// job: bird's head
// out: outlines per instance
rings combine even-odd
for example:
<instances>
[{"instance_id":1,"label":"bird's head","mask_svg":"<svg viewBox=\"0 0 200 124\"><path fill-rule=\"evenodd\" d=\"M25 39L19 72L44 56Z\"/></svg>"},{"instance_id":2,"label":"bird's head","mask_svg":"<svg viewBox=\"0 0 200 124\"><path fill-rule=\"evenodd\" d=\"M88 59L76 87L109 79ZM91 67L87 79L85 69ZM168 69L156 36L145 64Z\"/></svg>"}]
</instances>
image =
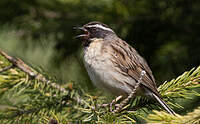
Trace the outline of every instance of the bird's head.
<instances>
[{"instance_id":1,"label":"bird's head","mask_svg":"<svg viewBox=\"0 0 200 124\"><path fill-rule=\"evenodd\" d=\"M75 28L83 31L83 34L76 36L76 38L80 38L84 41L84 45L85 43L86 45L91 42L92 42L92 39L95 38L99 38L103 39L107 37L108 36L116 35L115 34L115 32L105 24L101 23L102 22L98 22L94 21L96 22L90 22L86 24L81 27L77 27Z\"/></svg>"}]
</instances>

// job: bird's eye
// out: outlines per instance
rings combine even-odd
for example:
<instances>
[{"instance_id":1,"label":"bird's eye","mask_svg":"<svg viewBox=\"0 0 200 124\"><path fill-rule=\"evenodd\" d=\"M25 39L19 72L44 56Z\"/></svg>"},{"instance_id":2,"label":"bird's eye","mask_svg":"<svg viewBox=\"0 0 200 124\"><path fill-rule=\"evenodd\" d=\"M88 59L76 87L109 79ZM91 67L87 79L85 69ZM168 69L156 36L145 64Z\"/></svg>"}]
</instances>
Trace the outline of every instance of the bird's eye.
<instances>
[{"instance_id":1,"label":"bird's eye","mask_svg":"<svg viewBox=\"0 0 200 124\"><path fill-rule=\"evenodd\" d=\"M96 32L98 30L95 28L90 28L91 33L92 32Z\"/></svg>"}]
</instances>

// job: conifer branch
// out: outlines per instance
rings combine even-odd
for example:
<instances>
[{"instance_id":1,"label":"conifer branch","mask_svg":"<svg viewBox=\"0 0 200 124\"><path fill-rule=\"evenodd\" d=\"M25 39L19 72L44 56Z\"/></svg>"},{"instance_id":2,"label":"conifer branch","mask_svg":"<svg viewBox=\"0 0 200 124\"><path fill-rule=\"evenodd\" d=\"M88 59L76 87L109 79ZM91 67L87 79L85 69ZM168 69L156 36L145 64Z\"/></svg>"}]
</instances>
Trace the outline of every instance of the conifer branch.
<instances>
[{"instance_id":1,"label":"conifer branch","mask_svg":"<svg viewBox=\"0 0 200 124\"><path fill-rule=\"evenodd\" d=\"M7 54L1 50L0 49L0 54L3 56L11 63L15 66L22 70L24 72L28 74L29 76L38 80L46 83L50 85L55 88L59 89L61 92L66 93L66 90L59 85L53 82L52 82L44 77L43 75L39 74L37 74L37 72L29 66L22 61L21 59L12 57ZM9 66L6 68L1 70L3 71L11 68L14 66Z\"/></svg>"},{"instance_id":2,"label":"conifer branch","mask_svg":"<svg viewBox=\"0 0 200 124\"><path fill-rule=\"evenodd\" d=\"M50 120L54 120L59 123L75 122L80 121L80 122L101 123L133 123L137 122L137 118L140 117L145 118L147 122L151 122L155 121L154 114L149 115L153 109L156 113L155 109L159 110L158 106L153 102L146 99L142 97L137 97L129 102L129 104L124 107L121 112L113 114L114 113L109 112L109 108L100 107L105 101L105 97L101 97L93 96L87 94L80 88L75 89L71 85L65 86L67 85L62 86L57 84L45 75L37 71L33 68L24 63L21 59L12 57L8 55L4 52L0 50L0 66L1 70L0 75L0 119L5 120L2 122L17 123L22 123L28 119L32 123L36 122L36 120L40 119L40 122L50 122ZM164 98L165 101L169 104L173 106L180 107L180 105L175 99L182 99L183 101L190 98L190 96L199 96L199 93L195 90L200 87L200 67L187 72L175 79L169 82L166 82L158 88L159 91ZM177 118L167 114L166 116L172 120L177 120ZM159 112L160 117L165 117L165 112ZM15 99L16 102L8 101L15 98L16 96L19 100ZM8 62L4 62L2 55ZM167 120L156 119L162 122ZM1 105L3 105L3 109L1 111ZM188 114L184 117L189 118ZM181 114L176 117L182 117ZM15 118L15 121L12 119Z\"/></svg>"},{"instance_id":3,"label":"conifer branch","mask_svg":"<svg viewBox=\"0 0 200 124\"><path fill-rule=\"evenodd\" d=\"M198 96L200 96L200 92L199 94L196 90L198 88L200 88L200 65L197 69L194 68L189 71L184 72L184 73L175 79L171 80L170 82L166 82L159 86L158 89L158 90L163 97L168 101L168 103L176 107L180 108L181 106L180 104L176 103L174 103L174 100L179 99L190 99L191 95Z\"/></svg>"},{"instance_id":4,"label":"conifer branch","mask_svg":"<svg viewBox=\"0 0 200 124\"><path fill-rule=\"evenodd\" d=\"M40 74L32 68L26 64L19 58L14 57L10 56L4 52L5 51L0 50L0 54L6 58L11 64L12 62L12 65L11 65L7 67L6 67L0 71L1 72L2 72L9 69L13 67L16 67L20 69L24 72L28 74L30 77L34 78L39 81L46 83L46 84L51 86L59 90L59 91L65 93L63 94L67 93L66 89L62 87L56 83L51 81L52 80L49 80L44 76L41 74ZM80 104L83 104L81 98L77 98L79 97L73 99L73 100ZM72 86L68 86L71 87L72 89Z\"/></svg>"},{"instance_id":5,"label":"conifer branch","mask_svg":"<svg viewBox=\"0 0 200 124\"><path fill-rule=\"evenodd\" d=\"M181 116L182 115L173 116L165 112L161 111L160 112L158 111L154 111L153 110L154 114L149 114L147 118L144 119L147 121L147 122L152 124L154 123L158 124L156 123L165 124L163 123L172 124L199 124L200 122L200 107L196 108L193 112L190 112L185 115Z\"/></svg>"}]
</instances>

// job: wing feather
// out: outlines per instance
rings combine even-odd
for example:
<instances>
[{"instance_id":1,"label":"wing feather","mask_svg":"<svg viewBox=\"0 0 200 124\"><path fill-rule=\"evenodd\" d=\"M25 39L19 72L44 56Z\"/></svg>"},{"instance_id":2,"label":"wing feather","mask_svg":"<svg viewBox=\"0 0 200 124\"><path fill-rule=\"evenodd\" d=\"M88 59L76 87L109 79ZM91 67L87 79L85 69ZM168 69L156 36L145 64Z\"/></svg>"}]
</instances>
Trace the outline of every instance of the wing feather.
<instances>
[{"instance_id":1,"label":"wing feather","mask_svg":"<svg viewBox=\"0 0 200 124\"><path fill-rule=\"evenodd\" d=\"M112 51L111 54L112 54L112 58L111 60L120 70L122 74L127 75L131 77L135 80L138 81L141 76L141 72L144 71L147 73L143 76L141 81L144 86L159 96L160 96L157 90L156 83L155 85L155 80L153 76L152 72L147 63L138 53L136 50L124 41L120 39L116 39L116 42L106 42L109 43L105 46L109 46Z\"/></svg>"}]
</instances>

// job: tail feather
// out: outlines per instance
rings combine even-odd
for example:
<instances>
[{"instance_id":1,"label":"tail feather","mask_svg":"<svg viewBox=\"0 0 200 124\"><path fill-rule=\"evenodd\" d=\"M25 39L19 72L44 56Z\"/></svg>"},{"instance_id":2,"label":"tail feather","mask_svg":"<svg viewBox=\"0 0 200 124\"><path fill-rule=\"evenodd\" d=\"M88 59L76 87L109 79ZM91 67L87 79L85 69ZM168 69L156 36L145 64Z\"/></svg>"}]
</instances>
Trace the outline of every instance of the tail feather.
<instances>
[{"instance_id":1,"label":"tail feather","mask_svg":"<svg viewBox=\"0 0 200 124\"><path fill-rule=\"evenodd\" d=\"M176 114L164 101L159 97L153 93L152 94L157 101L163 106L163 108L171 114L174 115Z\"/></svg>"}]
</instances>

